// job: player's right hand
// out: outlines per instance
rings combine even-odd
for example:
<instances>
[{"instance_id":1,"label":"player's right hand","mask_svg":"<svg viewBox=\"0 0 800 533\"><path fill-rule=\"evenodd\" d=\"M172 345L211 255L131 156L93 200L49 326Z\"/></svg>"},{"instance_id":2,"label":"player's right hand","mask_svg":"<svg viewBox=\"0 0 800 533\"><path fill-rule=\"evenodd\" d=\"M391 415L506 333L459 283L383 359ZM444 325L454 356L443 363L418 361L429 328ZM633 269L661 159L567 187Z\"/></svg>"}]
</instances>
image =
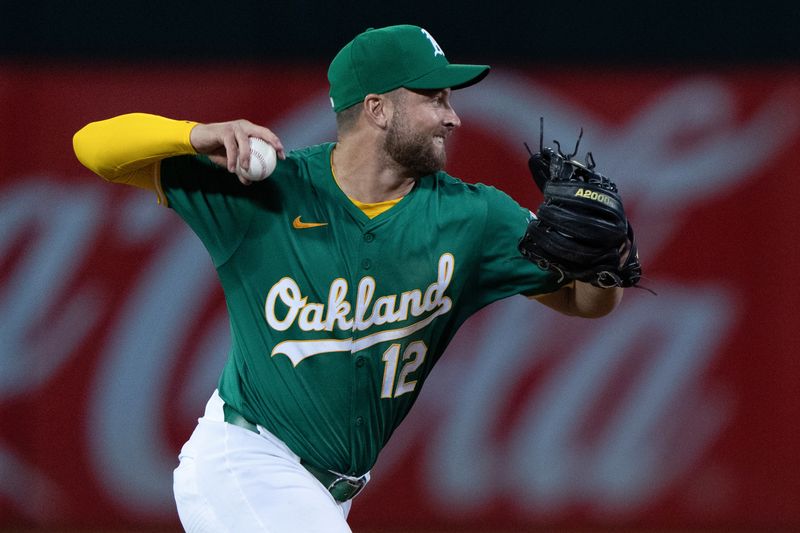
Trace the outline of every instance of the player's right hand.
<instances>
[{"instance_id":1,"label":"player's right hand","mask_svg":"<svg viewBox=\"0 0 800 533\"><path fill-rule=\"evenodd\" d=\"M285 152L282 144L277 135L267 128L243 119L233 121L204 124L197 124L190 133L190 141L194 149L199 153L208 155L212 162L228 169L230 173L235 173L237 165L237 159L241 168L245 169L249 167L250 154L249 137L257 137L264 140L275 148L279 159L285 159ZM246 184L250 182L240 176L239 180Z\"/></svg>"}]
</instances>

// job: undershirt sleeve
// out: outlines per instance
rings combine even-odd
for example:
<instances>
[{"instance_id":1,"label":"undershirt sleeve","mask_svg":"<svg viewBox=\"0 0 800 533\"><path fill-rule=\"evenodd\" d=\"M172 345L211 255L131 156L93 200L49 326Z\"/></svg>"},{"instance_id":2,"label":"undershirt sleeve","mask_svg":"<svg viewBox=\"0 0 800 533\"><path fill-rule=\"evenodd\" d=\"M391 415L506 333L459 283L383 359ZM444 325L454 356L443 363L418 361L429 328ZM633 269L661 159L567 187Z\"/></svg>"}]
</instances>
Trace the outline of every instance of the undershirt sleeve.
<instances>
[{"instance_id":1,"label":"undershirt sleeve","mask_svg":"<svg viewBox=\"0 0 800 533\"><path fill-rule=\"evenodd\" d=\"M107 181L135 186L157 192L160 204L165 202L159 181L159 162L168 157L196 153L190 142L190 133L196 122L172 119L144 113L131 113L88 124L76 133L73 138L73 146L76 156L83 165Z\"/></svg>"}]
</instances>

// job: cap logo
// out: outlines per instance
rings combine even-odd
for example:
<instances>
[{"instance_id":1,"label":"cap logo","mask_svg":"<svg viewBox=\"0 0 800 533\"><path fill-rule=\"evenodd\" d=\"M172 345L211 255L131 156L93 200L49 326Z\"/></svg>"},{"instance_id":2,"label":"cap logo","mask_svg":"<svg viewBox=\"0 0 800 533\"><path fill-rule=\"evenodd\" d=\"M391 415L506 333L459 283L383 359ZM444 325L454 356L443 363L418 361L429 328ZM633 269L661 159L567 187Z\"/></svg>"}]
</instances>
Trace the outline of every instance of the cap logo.
<instances>
[{"instance_id":1,"label":"cap logo","mask_svg":"<svg viewBox=\"0 0 800 533\"><path fill-rule=\"evenodd\" d=\"M430 42L434 49L434 56L441 55L444 57L444 53L442 49L430 33L424 29L420 28L420 29L423 34Z\"/></svg>"}]
</instances>

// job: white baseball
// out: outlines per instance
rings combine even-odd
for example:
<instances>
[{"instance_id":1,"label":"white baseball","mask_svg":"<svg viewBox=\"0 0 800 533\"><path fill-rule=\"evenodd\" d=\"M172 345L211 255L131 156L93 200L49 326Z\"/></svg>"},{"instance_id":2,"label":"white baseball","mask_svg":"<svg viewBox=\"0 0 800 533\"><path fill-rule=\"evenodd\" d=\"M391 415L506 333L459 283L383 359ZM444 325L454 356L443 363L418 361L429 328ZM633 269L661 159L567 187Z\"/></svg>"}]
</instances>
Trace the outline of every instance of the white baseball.
<instances>
[{"instance_id":1,"label":"white baseball","mask_svg":"<svg viewBox=\"0 0 800 533\"><path fill-rule=\"evenodd\" d=\"M264 140L254 137L250 137L249 140L250 149L249 170L243 170L237 161L237 166L236 173L251 181L261 181L271 175L275 168L277 163L277 156L275 148Z\"/></svg>"}]
</instances>

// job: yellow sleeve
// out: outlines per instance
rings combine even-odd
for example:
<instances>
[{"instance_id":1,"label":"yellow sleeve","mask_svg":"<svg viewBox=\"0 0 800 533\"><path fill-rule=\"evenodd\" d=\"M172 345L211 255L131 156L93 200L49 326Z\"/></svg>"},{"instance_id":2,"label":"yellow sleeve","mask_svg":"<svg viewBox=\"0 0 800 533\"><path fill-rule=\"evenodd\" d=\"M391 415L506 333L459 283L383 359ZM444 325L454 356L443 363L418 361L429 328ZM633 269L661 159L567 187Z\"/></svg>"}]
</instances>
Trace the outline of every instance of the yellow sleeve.
<instances>
[{"instance_id":1,"label":"yellow sleeve","mask_svg":"<svg viewBox=\"0 0 800 533\"><path fill-rule=\"evenodd\" d=\"M190 142L190 133L196 122L174 120L155 115L140 113L132 113L88 124L76 133L73 138L73 146L76 156L83 165L107 181L131 185L155 191L159 194L160 202L163 196L160 191L159 174L159 162L164 158L179 155L196 153Z\"/></svg>"}]
</instances>

